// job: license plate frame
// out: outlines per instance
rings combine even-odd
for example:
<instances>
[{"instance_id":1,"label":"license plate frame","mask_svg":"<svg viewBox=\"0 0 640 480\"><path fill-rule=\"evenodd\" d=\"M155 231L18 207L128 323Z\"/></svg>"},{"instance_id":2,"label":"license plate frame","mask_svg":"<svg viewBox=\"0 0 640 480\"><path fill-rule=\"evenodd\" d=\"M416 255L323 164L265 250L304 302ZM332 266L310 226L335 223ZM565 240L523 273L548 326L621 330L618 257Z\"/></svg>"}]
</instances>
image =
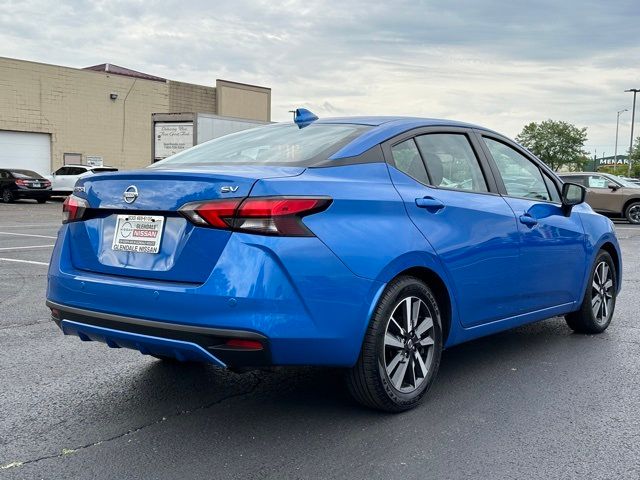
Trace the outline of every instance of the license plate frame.
<instances>
[{"instance_id":1,"label":"license plate frame","mask_svg":"<svg viewBox=\"0 0 640 480\"><path fill-rule=\"evenodd\" d=\"M121 214L116 216L116 221L111 249L117 251L136 253L155 254L159 253L162 239L165 217L153 215L135 215Z\"/></svg>"}]
</instances>

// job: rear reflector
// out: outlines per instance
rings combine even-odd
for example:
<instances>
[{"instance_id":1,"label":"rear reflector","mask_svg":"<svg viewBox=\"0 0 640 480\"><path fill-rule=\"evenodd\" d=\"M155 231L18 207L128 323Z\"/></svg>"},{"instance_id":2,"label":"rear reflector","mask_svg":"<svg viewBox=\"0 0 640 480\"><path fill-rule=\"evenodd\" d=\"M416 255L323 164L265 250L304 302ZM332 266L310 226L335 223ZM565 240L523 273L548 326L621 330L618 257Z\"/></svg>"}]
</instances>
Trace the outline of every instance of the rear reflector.
<instances>
[{"instance_id":1,"label":"rear reflector","mask_svg":"<svg viewBox=\"0 0 640 480\"><path fill-rule=\"evenodd\" d=\"M333 201L327 197L251 197L243 199L239 198L190 203L180 208L180 212L187 218L197 225L258 234L282 236L314 236L302 222L302 217L325 210Z\"/></svg>"},{"instance_id":2,"label":"rear reflector","mask_svg":"<svg viewBox=\"0 0 640 480\"><path fill-rule=\"evenodd\" d=\"M260 341L241 339L230 339L225 342L226 346L240 349L253 350L262 350L263 346Z\"/></svg>"},{"instance_id":3,"label":"rear reflector","mask_svg":"<svg viewBox=\"0 0 640 480\"><path fill-rule=\"evenodd\" d=\"M89 206L87 201L74 195L69 195L65 200L63 204L63 217L62 224L67 223L75 221L81 220L86 210Z\"/></svg>"}]
</instances>

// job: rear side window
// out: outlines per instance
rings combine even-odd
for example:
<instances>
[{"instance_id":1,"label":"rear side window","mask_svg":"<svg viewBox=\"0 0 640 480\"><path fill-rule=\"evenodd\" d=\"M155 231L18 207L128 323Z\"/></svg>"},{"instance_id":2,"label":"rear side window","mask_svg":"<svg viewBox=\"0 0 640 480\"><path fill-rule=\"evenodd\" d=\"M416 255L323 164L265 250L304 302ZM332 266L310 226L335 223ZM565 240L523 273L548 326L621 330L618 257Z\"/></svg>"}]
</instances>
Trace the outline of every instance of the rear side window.
<instances>
[{"instance_id":1,"label":"rear side window","mask_svg":"<svg viewBox=\"0 0 640 480\"><path fill-rule=\"evenodd\" d=\"M396 168L416 180L424 184L428 184L429 181L426 170L418 149L413 139L409 139L396 145L391 148L393 158Z\"/></svg>"},{"instance_id":2,"label":"rear side window","mask_svg":"<svg viewBox=\"0 0 640 480\"><path fill-rule=\"evenodd\" d=\"M428 134L416 137L416 141L425 160L431 180L431 184L439 187L478 192L487 192L488 188L477 158L465 134L455 134L443 133L441 134Z\"/></svg>"},{"instance_id":3,"label":"rear side window","mask_svg":"<svg viewBox=\"0 0 640 480\"><path fill-rule=\"evenodd\" d=\"M296 124L274 124L223 136L201 144L156 163L148 168L164 167L183 164L200 165L276 165L311 166L327 160L335 152L371 127L353 124L330 124L314 123L300 129Z\"/></svg>"},{"instance_id":4,"label":"rear side window","mask_svg":"<svg viewBox=\"0 0 640 480\"><path fill-rule=\"evenodd\" d=\"M539 200L551 201L552 199L547 189L542 173L536 164L512 148L498 141L489 138L483 137L486 144L491 154L501 175L507 194L514 197L538 199Z\"/></svg>"},{"instance_id":5,"label":"rear side window","mask_svg":"<svg viewBox=\"0 0 640 480\"><path fill-rule=\"evenodd\" d=\"M32 171L26 170L13 170L11 172L14 178L20 179L37 178L43 178L42 176L37 173Z\"/></svg>"}]
</instances>

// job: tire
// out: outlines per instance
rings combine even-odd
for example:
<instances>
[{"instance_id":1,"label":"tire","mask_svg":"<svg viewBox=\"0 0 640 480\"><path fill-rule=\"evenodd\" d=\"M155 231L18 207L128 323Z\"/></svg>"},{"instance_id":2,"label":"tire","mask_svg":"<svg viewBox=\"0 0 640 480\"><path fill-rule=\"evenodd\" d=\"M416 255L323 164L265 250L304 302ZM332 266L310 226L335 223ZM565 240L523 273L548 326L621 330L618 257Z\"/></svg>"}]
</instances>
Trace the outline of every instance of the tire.
<instances>
[{"instance_id":1,"label":"tire","mask_svg":"<svg viewBox=\"0 0 640 480\"><path fill-rule=\"evenodd\" d=\"M615 308L617 289L617 277L614 262L608 251L600 250L593 265L589 280L580 309L565 316L565 320L570 328L577 333L595 334L603 332L610 324Z\"/></svg>"},{"instance_id":2,"label":"tire","mask_svg":"<svg viewBox=\"0 0 640 480\"><path fill-rule=\"evenodd\" d=\"M15 199L13 193L8 189L3 189L2 192L2 201L5 203L13 203Z\"/></svg>"},{"instance_id":3,"label":"tire","mask_svg":"<svg viewBox=\"0 0 640 480\"><path fill-rule=\"evenodd\" d=\"M48 199L44 198L41 198L36 200L38 204L42 204L46 203Z\"/></svg>"},{"instance_id":4,"label":"tire","mask_svg":"<svg viewBox=\"0 0 640 480\"><path fill-rule=\"evenodd\" d=\"M627 206L625 210L624 215L628 222L632 224L640 224L640 202L632 202Z\"/></svg>"},{"instance_id":5,"label":"tire","mask_svg":"<svg viewBox=\"0 0 640 480\"><path fill-rule=\"evenodd\" d=\"M442 322L439 306L430 288L422 281L414 277L404 276L396 278L387 286L376 306L366 333L357 363L348 371L346 377L348 389L356 401L368 407L390 412L399 412L411 409L419 404L433 383L439 367L442 349ZM409 303L413 318L417 317L417 321L412 322L413 335L407 335L406 314L407 303Z\"/></svg>"}]
</instances>

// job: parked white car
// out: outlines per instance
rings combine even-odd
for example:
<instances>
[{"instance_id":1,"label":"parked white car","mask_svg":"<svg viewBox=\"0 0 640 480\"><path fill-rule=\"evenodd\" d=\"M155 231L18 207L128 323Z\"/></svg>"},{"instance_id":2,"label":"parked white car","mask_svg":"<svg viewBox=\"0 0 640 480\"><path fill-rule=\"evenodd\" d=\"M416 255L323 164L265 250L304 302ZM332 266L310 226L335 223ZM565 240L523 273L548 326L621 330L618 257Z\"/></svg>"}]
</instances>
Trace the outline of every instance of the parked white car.
<instances>
[{"instance_id":1,"label":"parked white car","mask_svg":"<svg viewBox=\"0 0 640 480\"><path fill-rule=\"evenodd\" d=\"M102 167L77 164L73 165L65 165L46 177L52 182L52 195L67 195L71 194L78 179L88 175L103 172L111 172L119 170L114 167L102 166Z\"/></svg>"}]
</instances>

